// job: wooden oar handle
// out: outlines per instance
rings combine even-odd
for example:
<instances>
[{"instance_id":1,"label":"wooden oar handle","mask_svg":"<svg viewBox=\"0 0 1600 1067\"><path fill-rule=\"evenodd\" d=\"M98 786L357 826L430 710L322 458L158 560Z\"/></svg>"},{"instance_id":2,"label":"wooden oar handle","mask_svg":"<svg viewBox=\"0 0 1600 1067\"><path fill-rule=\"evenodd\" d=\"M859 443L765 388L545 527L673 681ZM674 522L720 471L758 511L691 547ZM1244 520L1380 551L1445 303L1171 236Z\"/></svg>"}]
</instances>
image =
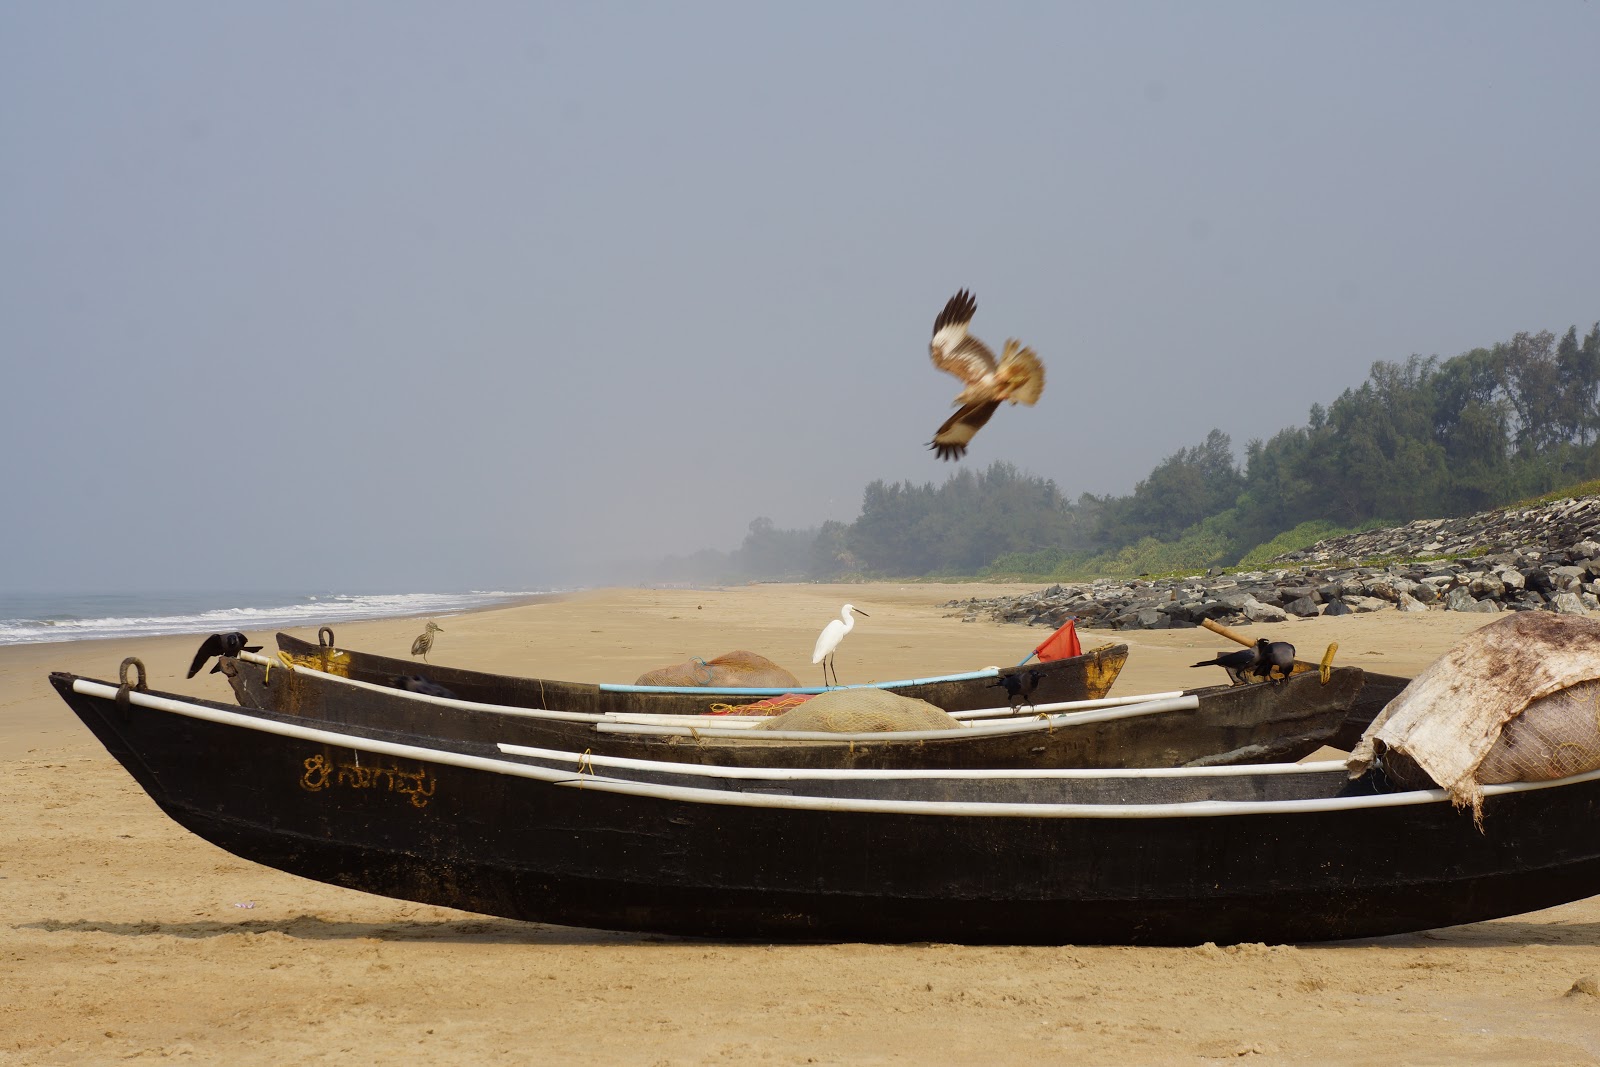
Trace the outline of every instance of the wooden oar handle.
<instances>
[{"instance_id":1,"label":"wooden oar handle","mask_svg":"<svg viewBox=\"0 0 1600 1067\"><path fill-rule=\"evenodd\" d=\"M1221 624L1209 618L1202 618L1201 625L1205 628L1247 647L1252 646L1256 643L1256 639L1245 635L1235 630Z\"/></svg>"}]
</instances>

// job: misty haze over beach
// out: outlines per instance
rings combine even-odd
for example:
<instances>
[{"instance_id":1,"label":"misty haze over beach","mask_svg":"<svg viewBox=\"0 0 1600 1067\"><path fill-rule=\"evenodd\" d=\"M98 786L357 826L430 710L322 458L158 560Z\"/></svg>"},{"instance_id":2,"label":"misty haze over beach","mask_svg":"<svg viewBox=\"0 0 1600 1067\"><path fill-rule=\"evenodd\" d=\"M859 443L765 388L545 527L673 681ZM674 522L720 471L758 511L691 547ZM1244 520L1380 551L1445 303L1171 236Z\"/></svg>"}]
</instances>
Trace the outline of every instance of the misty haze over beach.
<instances>
[{"instance_id":1,"label":"misty haze over beach","mask_svg":"<svg viewBox=\"0 0 1600 1067\"><path fill-rule=\"evenodd\" d=\"M1530 330L1584 328L1596 317L1593 102L1600 97L1596 5L1283 8L1268 5L476 7L467 11L385 4L243 7L14 4L0 14L0 234L0 349L3 353L0 589L49 593L234 589L544 589L615 580L662 556L735 547L758 516L785 530L856 518L869 482L942 483L954 468L925 449L955 390L926 356L932 317L959 287L977 294L976 331L993 345L1014 336L1036 349L1050 376L1037 408L1005 408L972 444L969 468L1005 461L1077 494L1126 493L1164 458L1222 429L1237 452L1362 381L1373 361L1456 354Z\"/></svg>"}]
</instances>

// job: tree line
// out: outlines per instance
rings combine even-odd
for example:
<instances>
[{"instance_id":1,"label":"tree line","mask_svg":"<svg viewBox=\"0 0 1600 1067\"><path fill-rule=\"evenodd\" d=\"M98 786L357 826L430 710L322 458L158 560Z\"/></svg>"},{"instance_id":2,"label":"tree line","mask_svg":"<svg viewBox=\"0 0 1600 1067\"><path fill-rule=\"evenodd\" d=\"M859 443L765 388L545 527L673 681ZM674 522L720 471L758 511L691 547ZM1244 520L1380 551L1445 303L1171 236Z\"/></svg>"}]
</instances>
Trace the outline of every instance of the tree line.
<instances>
[{"instance_id":1,"label":"tree line","mask_svg":"<svg viewBox=\"0 0 1600 1067\"><path fill-rule=\"evenodd\" d=\"M1585 334L1519 333L1510 340L1444 360L1434 357L1373 363L1366 382L1310 409L1306 423L1248 443L1240 464L1227 434L1214 428L1203 441L1169 455L1125 496L1083 494L1071 500L1051 481L999 461L980 471L964 467L940 485L874 481L864 489L861 514L853 523L828 522L809 530L782 530L763 517L752 522L740 547L729 553L710 550L661 562L658 577L678 580L791 579L839 580L860 577L1016 576L1030 578L1156 573L1213 565L1257 562L1344 530L1475 512L1600 477L1600 327L1599 322Z\"/></svg>"}]
</instances>

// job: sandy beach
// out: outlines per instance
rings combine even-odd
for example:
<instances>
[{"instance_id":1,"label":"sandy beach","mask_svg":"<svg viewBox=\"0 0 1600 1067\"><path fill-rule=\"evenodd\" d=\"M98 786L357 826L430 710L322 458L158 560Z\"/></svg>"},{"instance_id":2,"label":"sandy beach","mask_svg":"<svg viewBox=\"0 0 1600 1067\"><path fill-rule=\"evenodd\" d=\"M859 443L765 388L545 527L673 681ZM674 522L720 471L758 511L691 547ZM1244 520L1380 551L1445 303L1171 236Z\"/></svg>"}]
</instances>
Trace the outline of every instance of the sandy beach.
<instances>
[{"instance_id":1,"label":"sandy beach","mask_svg":"<svg viewBox=\"0 0 1600 1067\"><path fill-rule=\"evenodd\" d=\"M143 659L153 688L231 700L221 674L184 679L197 636L0 647L0 1064L95 1064L140 1059L243 1064L386 1062L477 1064L576 1061L637 1064L1189 1063L1600 1064L1600 996L1569 992L1579 979L1600 974L1600 897L1505 920L1369 941L1299 947L1251 945L1178 949L746 944L621 934L491 919L336 889L235 859L165 818L45 685L50 669L112 679L124 655ZM810 651L819 629L847 600L871 613L844 641L836 665L846 683L1017 662L1045 631L958 618L946 600L1034 589L1035 585L753 585L719 590L605 590L439 619L434 661L510 673L624 682L653 667L742 648L763 653L815 685ZM1305 659L1338 642L1337 662L1409 676L1492 615L1383 612L1255 628L1295 643ZM1082 633L1085 647L1124 639L1133 650L1116 692L1154 691L1221 681L1221 672L1187 665L1233 646L1204 630ZM423 620L410 618L339 625L340 644L405 656Z\"/></svg>"}]
</instances>

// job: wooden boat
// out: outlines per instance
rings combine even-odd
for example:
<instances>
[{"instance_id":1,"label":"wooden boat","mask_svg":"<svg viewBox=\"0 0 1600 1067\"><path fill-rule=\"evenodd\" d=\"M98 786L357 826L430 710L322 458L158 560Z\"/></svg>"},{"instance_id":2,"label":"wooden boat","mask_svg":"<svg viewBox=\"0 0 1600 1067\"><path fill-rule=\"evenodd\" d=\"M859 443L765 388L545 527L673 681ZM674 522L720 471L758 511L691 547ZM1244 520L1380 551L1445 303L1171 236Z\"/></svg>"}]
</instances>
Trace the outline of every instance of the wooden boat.
<instances>
[{"instance_id":1,"label":"wooden boat","mask_svg":"<svg viewBox=\"0 0 1600 1067\"><path fill-rule=\"evenodd\" d=\"M1366 937L1488 919L1542 908L1600 893L1600 771L1545 783L1486 786L1482 831L1439 790L1385 793L1348 781L1341 764L1133 771L819 772L646 768L664 781L627 777L620 766L583 774L477 743L352 730L337 724L177 697L55 673L51 684L111 753L174 821L236 855L308 878L386 896L524 920L635 931L778 940L1175 944L1306 941Z\"/></svg>"},{"instance_id":2,"label":"wooden boat","mask_svg":"<svg viewBox=\"0 0 1600 1067\"><path fill-rule=\"evenodd\" d=\"M1349 708L1345 722L1323 742L1326 746L1349 751L1354 747L1377 714L1411 682L1410 678L1365 670L1363 690ZM1200 624L1205 628L1244 647L1249 647L1255 643L1254 636L1205 618ZM1315 662L1297 659L1293 669L1295 674L1320 671L1323 665ZM1330 661L1336 648L1336 644L1329 648L1327 657Z\"/></svg>"},{"instance_id":3,"label":"wooden boat","mask_svg":"<svg viewBox=\"0 0 1600 1067\"><path fill-rule=\"evenodd\" d=\"M1223 764L1297 759L1317 749L1341 726L1363 687L1363 672L1354 668L1335 669L1326 684L1315 674L1298 675L1279 685L1216 686L1150 703L970 722L965 729L847 734L775 732L751 729L719 716L651 715L639 721L553 709L528 709L419 694L245 654L224 666L240 705L359 727L383 728L408 735L491 742L710 764L823 768L980 768L1176 766L1190 763Z\"/></svg>"},{"instance_id":4,"label":"wooden boat","mask_svg":"<svg viewBox=\"0 0 1600 1067\"><path fill-rule=\"evenodd\" d=\"M586 713L631 712L701 714L715 706L737 705L791 692L817 693L821 688L745 689L690 687L650 687L605 683L583 683L500 675L376 655L335 646L331 629L323 627L316 645L279 632L278 648L293 661L354 679L390 685L395 678L420 673L463 699L492 704L556 709ZM1046 662L879 683L874 686L926 701L947 711L983 708L1006 702L1006 693L1014 690L1029 703L1038 704L1104 698L1127 660L1127 645L1107 645L1079 656Z\"/></svg>"}]
</instances>

